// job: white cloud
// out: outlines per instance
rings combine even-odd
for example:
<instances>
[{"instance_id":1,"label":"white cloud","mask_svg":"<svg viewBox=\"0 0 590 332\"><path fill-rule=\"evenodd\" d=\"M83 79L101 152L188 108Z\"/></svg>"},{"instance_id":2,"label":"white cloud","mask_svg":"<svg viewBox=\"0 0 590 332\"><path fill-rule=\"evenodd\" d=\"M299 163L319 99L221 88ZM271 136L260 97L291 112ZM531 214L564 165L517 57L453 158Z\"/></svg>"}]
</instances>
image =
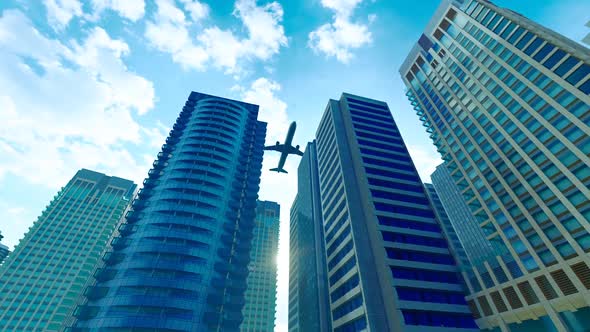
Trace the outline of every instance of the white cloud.
<instances>
[{"instance_id":1,"label":"white cloud","mask_svg":"<svg viewBox=\"0 0 590 332\"><path fill-rule=\"evenodd\" d=\"M122 17L126 18L134 22L140 19L144 16L145 8L145 4L144 0L92 0L92 4L94 11L97 16L105 10L110 9L118 13Z\"/></svg>"},{"instance_id":2,"label":"white cloud","mask_svg":"<svg viewBox=\"0 0 590 332\"><path fill-rule=\"evenodd\" d=\"M47 17L48 21L52 27L56 30L61 30L65 28L69 23L72 18L76 16L80 16L83 14L81 1L75 0L42 0L45 6L47 11Z\"/></svg>"},{"instance_id":3,"label":"white cloud","mask_svg":"<svg viewBox=\"0 0 590 332\"><path fill-rule=\"evenodd\" d=\"M324 7L334 11L333 22L324 24L309 34L308 44L315 53L322 53L328 57L336 57L337 60L343 63L348 63L353 57L351 50L359 48L372 42L372 36L367 24L358 23L352 22L352 17L355 9L363 0L321 0ZM371 14L368 18L369 23L375 20L376 14Z\"/></svg>"},{"instance_id":4,"label":"white cloud","mask_svg":"<svg viewBox=\"0 0 590 332\"><path fill-rule=\"evenodd\" d=\"M181 0L181 3L183 3L185 10L189 12L191 17L193 21L197 22L206 18L209 14L210 9L208 5L197 0Z\"/></svg>"},{"instance_id":5,"label":"white cloud","mask_svg":"<svg viewBox=\"0 0 590 332\"><path fill-rule=\"evenodd\" d=\"M436 166L440 165L443 162L438 152L430 145L426 146L412 145L408 145L407 147L411 157L420 176L420 177L424 183L431 183L430 175L435 171Z\"/></svg>"},{"instance_id":6,"label":"white cloud","mask_svg":"<svg viewBox=\"0 0 590 332\"><path fill-rule=\"evenodd\" d=\"M125 144L140 144L145 135L134 114L143 114L153 107L154 91L152 83L128 70L122 59L129 51L128 45L122 40L113 39L101 28L93 28L82 43L72 41L67 45L42 35L19 10L5 10L0 19L0 62L13 65L0 67L0 153L0 181L8 174L22 178L31 183L55 187L63 185L78 168L86 167L139 181L150 164L136 161L125 148Z\"/></svg>"},{"instance_id":7,"label":"white cloud","mask_svg":"<svg viewBox=\"0 0 590 332\"><path fill-rule=\"evenodd\" d=\"M270 145L277 141L283 141L286 135L288 129L289 123L287 111L287 104L275 94L280 91L281 87L277 82L261 77L252 82L249 88L241 92L241 100L245 102L256 104L260 106L258 118L260 121L264 121L268 123L267 129L266 140Z\"/></svg>"},{"instance_id":8,"label":"white cloud","mask_svg":"<svg viewBox=\"0 0 590 332\"><path fill-rule=\"evenodd\" d=\"M194 22L190 22L186 17L184 12L171 0L157 0L157 11L153 20L147 23L145 35L151 45L160 51L171 54L173 61L188 69L205 70L208 64L232 74L240 74L243 70L243 63L257 59L265 61L279 52L281 46L287 46L287 40L282 23L283 10L279 3L273 2L259 7L254 0L236 0L233 14L241 21L247 33L247 37L241 38L229 29L223 29L215 25L201 29L202 20L208 13L208 7L197 1L182 0L184 7L190 14ZM195 38L191 36L196 29L200 32L194 32Z\"/></svg>"}]
</instances>

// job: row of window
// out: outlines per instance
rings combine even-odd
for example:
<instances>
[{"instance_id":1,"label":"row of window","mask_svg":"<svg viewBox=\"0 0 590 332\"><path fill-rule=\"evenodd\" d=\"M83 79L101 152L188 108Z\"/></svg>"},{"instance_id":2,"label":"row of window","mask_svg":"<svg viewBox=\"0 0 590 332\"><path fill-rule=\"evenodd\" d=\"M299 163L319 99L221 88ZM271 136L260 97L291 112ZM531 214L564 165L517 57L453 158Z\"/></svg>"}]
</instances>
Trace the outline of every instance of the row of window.
<instances>
[{"instance_id":1,"label":"row of window","mask_svg":"<svg viewBox=\"0 0 590 332\"><path fill-rule=\"evenodd\" d=\"M382 231L382 236L384 241L391 242L409 244L426 246L440 248L448 248L446 241L443 239L429 237L423 236L390 232L386 231Z\"/></svg>"},{"instance_id":2,"label":"row of window","mask_svg":"<svg viewBox=\"0 0 590 332\"><path fill-rule=\"evenodd\" d=\"M429 289L425 289L406 287L396 287L396 291L399 299L407 301L429 302L436 303L442 303L460 305L465 305L466 303L463 293L457 292L444 291Z\"/></svg>"},{"instance_id":3,"label":"row of window","mask_svg":"<svg viewBox=\"0 0 590 332\"><path fill-rule=\"evenodd\" d=\"M386 248L388 258L393 259L400 260L413 261L427 263L447 265L455 266L455 262L451 255L446 254L442 254L422 252L407 250L403 250L391 248Z\"/></svg>"},{"instance_id":4,"label":"row of window","mask_svg":"<svg viewBox=\"0 0 590 332\"><path fill-rule=\"evenodd\" d=\"M440 271L420 269L413 269L404 267L392 266L390 268L393 277L396 278L410 280L415 280L433 282L459 284L460 282L459 278L457 273L445 271Z\"/></svg>"},{"instance_id":5,"label":"row of window","mask_svg":"<svg viewBox=\"0 0 590 332\"><path fill-rule=\"evenodd\" d=\"M479 329L475 323L473 317L469 314L460 314L444 312L425 311L417 310L402 310L404 320L407 325L432 326L441 327L466 328L475 329Z\"/></svg>"}]
</instances>

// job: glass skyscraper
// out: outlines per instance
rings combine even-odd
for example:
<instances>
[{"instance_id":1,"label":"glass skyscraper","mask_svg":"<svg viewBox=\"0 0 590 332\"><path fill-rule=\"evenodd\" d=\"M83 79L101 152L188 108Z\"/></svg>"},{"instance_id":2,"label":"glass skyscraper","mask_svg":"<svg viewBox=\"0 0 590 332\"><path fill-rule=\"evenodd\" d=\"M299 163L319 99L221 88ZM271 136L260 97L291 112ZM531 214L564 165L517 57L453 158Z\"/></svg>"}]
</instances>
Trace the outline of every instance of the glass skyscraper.
<instances>
[{"instance_id":1,"label":"glass skyscraper","mask_svg":"<svg viewBox=\"0 0 590 332\"><path fill-rule=\"evenodd\" d=\"M88 170L82 169L60 190L16 247L14 251L0 267L0 331L60 331L76 305L107 247L123 217L136 188L135 184L131 181Z\"/></svg>"},{"instance_id":2,"label":"glass skyscraper","mask_svg":"<svg viewBox=\"0 0 590 332\"><path fill-rule=\"evenodd\" d=\"M277 276L277 260L280 218L280 207L278 203L270 201L257 201L256 218L250 254L249 272L247 280L247 288L245 294L245 304L242 311L244 319L240 327L241 332L273 331L276 311Z\"/></svg>"},{"instance_id":3,"label":"glass skyscraper","mask_svg":"<svg viewBox=\"0 0 590 332\"><path fill-rule=\"evenodd\" d=\"M453 226L470 262L475 265L479 261L487 259L496 255L490 242L483 231L479 226L474 216L462 195L460 190L456 185L449 171L444 163L436 167L431 176L432 184L448 217L450 224Z\"/></svg>"},{"instance_id":4,"label":"glass skyscraper","mask_svg":"<svg viewBox=\"0 0 590 332\"><path fill-rule=\"evenodd\" d=\"M432 184L426 183L424 185L426 193L432 205L435 214L443 232L443 233L449 244L449 248L455 259L460 269L469 265L469 261L460 240L457 235L457 233L450 220L435 188Z\"/></svg>"},{"instance_id":5,"label":"glass skyscraper","mask_svg":"<svg viewBox=\"0 0 590 332\"><path fill-rule=\"evenodd\" d=\"M474 266L468 279L471 293L468 300L480 327L516 331L584 331L590 324L590 309L588 299L590 284L590 87L590 53L588 49L510 10L498 7L489 1L473 0L461 5L453 1L444 1L400 69L402 77L408 88L407 95L446 163L448 169L480 226L498 254Z\"/></svg>"},{"instance_id":6,"label":"glass skyscraper","mask_svg":"<svg viewBox=\"0 0 590 332\"><path fill-rule=\"evenodd\" d=\"M243 319L242 311L245 301L246 282L256 211L256 202L260 179L266 124L257 120L259 106L228 99L192 92L187 100L132 207L120 229L120 234L113 242L113 251L105 255L105 266L96 273L97 283L86 291L87 302L75 310L77 321L71 331L119 331L123 330L162 331L237 331Z\"/></svg>"},{"instance_id":7,"label":"glass skyscraper","mask_svg":"<svg viewBox=\"0 0 590 332\"><path fill-rule=\"evenodd\" d=\"M331 326L326 259L325 255L324 234L319 182L316 145L315 141L308 143L298 168L298 185L297 194L290 212L289 293L289 332L303 332L307 331L328 332L332 331Z\"/></svg>"},{"instance_id":8,"label":"glass skyscraper","mask_svg":"<svg viewBox=\"0 0 590 332\"><path fill-rule=\"evenodd\" d=\"M316 133L319 182L326 250L331 321L334 332L355 331L414 331L436 327L437 331L477 330L464 297L464 292L454 259L450 252L417 172L386 103L344 93L339 100L330 100Z\"/></svg>"}]
</instances>

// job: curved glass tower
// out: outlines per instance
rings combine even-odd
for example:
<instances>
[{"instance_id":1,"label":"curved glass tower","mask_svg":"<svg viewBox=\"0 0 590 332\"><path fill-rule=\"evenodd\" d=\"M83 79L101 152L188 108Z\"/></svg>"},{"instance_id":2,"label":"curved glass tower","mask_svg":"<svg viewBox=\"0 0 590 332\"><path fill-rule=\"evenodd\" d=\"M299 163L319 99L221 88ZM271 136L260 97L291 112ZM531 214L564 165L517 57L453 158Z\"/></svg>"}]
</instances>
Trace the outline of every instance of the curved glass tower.
<instances>
[{"instance_id":1,"label":"curved glass tower","mask_svg":"<svg viewBox=\"0 0 590 332\"><path fill-rule=\"evenodd\" d=\"M86 291L87 302L75 311L77 320L71 331L119 331L123 330L160 331L237 331L241 322L251 241L253 232L257 194L259 188L266 123L257 121L258 106L199 93L192 92L154 164L120 231L120 236L113 241L113 251L105 255L105 265L96 275L97 283Z\"/></svg>"}]
</instances>

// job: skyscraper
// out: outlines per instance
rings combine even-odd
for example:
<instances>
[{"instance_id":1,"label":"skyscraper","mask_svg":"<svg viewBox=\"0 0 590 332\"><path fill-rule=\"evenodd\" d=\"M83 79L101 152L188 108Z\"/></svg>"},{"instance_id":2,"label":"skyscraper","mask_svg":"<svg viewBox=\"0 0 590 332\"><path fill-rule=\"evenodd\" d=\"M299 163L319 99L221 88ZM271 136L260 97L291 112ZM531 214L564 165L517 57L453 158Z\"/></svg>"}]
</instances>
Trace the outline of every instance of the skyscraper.
<instances>
[{"instance_id":1,"label":"skyscraper","mask_svg":"<svg viewBox=\"0 0 590 332\"><path fill-rule=\"evenodd\" d=\"M133 196L136 186L132 181L106 175L93 171L82 169L60 190L0 268L0 329L4 331L60 331L68 316L74 308L88 281L105 251Z\"/></svg>"},{"instance_id":2,"label":"skyscraper","mask_svg":"<svg viewBox=\"0 0 590 332\"><path fill-rule=\"evenodd\" d=\"M10 252L9 248L5 245L1 243L0 244L0 265L8 255ZM3 237L0 232L0 241L1 241Z\"/></svg>"},{"instance_id":3,"label":"skyscraper","mask_svg":"<svg viewBox=\"0 0 590 332\"><path fill-rule=\"evenodd\" d=\"M245 294L245 304L242 311L244 319L240 327L240 332L274 331L277 285L277 260L280 218L280 207L278 203L270 201L257 201L256 219L250 254L249 272L247 280L247 288Z\"/></svg>"},{"instance_id":4,"label":"skyscraper","mask_svg":"<svg viewBox=\"0 0 590 332\"><path fill-rule=\"evenodd\" d=\"M332 331L331 326L326 259L325 255L324 234L318 171L316 146L315 141L308 143L298 168L298 191L290 212L289 293L289 332L303 332L307 331L328 332Z\"/></svg>"},{"instance_id":5,"label":"skyscraper","mask_svg":"<svg viewBox=\"0 0 590 332\"><path fill-rule=\"evenodd\" d=\"M477 221L455 183L444 163L436 167L431 177L432 183L451 224L455 230L468 258L472 264L476 264L480 261L496 256L493 248Z\"/></svg>"},{"instance_id":6,"label":"skyscraper","mask_svg":"<svg viewBox=\"0 0 590 332\"><path fill-rule=\"evenodd\" d=\"M102 331L139 330L186 331L236 331L243 320L242 311L256 210L256 202L260 179L266 123L257 121L258 106L228 99L192 92L151 169L120 231L120 236L113 241L113 251L105 256L105 266L96 275L97 283L86 291L87 302L76 310L77 321L71 331L98 330Z\"/></svg>"},{"instance_id":7,"label":"skyscraper","mask_svg":"<svg viewBox=\"0 0 590 332\"><path fill-rule=\"evenodd\" d=\"M432 184L426 183L424 185L426 193L432 205L434 212L445 237L449 245L449 248L459 267L462 268L470 264L464 249L450 220L435 188Z\"/></svg>"},{"instance_id":8,"label":"skyscraper","mask_svg":"<svg viewBox=\"0 0 590 332\"><path fill-rule=\"evenodd\" d=\"M420 179L386 103L344 93L339 101L330 99L316 134L320 192L325 240L332 325L335 332L368 330L375 331L415 331L419 328L437 327L437 331L475 330L476 326L467 306L455 262L442 235Z\"/></svg>"},{"instance_id":9,"label":"skyscraper","mask_svg":"<svg viewBox=\"0 0 590 332\"><path fill-rule=\"evenodd\" d=\"M480 226L499 255L473 266L468 299L481 327L517 331L543 330L580 331L589 326L590 309L588 299L590 284L590 139L590 54L586 48L512 11L498 7L489 1L471 0L460 6L451 1L443 2L401 68L401 75L408 88L407 95L445 161L448 169Z\"/></svg>"}]
</instances>

